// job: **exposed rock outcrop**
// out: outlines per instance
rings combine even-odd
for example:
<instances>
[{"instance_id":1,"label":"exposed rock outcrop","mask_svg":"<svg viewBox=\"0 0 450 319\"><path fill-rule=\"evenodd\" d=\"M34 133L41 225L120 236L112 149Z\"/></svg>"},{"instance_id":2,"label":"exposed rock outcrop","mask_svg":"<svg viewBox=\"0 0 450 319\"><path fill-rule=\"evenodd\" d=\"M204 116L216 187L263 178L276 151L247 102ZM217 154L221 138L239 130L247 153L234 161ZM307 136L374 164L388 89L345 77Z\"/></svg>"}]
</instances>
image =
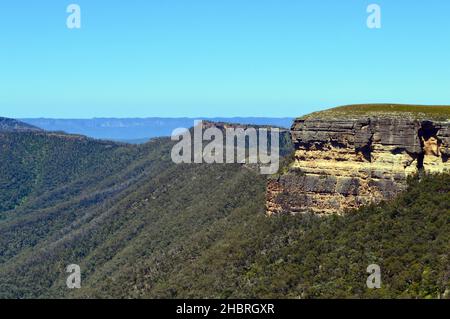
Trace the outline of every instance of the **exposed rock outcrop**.
<instances>
[{"instance_id":1,"label":"exposed rock outcrop","mask_svg":"<svg viewBox=\"0 0 450 319\"><path fill-rule=\"evenodd\" d=\"M428 172L441 172L450 169L450 121L441 119L417 118L401 113L396 116L370 113L355 116L339 114L333 117L310 116L295 120L291 130L291 137L296 149L294 159L285 173L268 181L266 209L269 215L283 213L297 213L312 211L321 214L340 213L347 209L391 198L406 187L407 177L421 170Z\"/></svg>"}]
</instances>

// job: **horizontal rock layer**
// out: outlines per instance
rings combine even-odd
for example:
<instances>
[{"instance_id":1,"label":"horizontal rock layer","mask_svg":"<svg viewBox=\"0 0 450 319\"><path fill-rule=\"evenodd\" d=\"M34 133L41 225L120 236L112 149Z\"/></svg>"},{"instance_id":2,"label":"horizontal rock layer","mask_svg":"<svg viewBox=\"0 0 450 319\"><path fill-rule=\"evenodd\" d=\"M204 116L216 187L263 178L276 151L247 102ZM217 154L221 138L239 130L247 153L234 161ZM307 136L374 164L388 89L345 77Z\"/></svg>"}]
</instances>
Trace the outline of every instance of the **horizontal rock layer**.
<instances>
[{"instance_id":1,"label":"horizontal rock layer","mask_svg":"<svg viewBox=\"0 0 450 319\"><path fill-rule=\"evenodd\" d=\"M406 187L407 177L421 170L428 172L440 172L450 169L450 122L423 120L408 118L361 117L356 119L299 119L294 122L291 132L292 140L295 146L295 158L286 173L268 182L266 207L268 214L312 212L323 214L340 213L347 209L353 208L391 198Z\"/></svg>"}]
</instances>

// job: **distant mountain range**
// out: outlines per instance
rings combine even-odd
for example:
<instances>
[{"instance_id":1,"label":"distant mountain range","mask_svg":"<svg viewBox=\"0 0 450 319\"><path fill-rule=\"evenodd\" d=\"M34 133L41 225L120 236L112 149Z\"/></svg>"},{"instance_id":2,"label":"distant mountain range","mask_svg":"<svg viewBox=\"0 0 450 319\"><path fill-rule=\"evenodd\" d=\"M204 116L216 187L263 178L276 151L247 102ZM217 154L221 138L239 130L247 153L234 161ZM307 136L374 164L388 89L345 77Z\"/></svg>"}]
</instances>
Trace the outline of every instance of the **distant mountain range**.
<instances>
[{"instance_id":1,"label":"distant mountain range","mask_svg":"<svg viewBox=\"0 0 450 319\"><path fill-rule=\"evenodd\" d=\"M145 142L154 137L170 136L173 130L177 128L188 128L193 126L195 120L202 118L158 118L105 118L83 119L50 119L46 118L26 119L21 119L21 121L42 129L49 131L63 131L68 133L85 135L93 138L120 141L132 143L140 143ZM269 118L247 117L235 117L233 118L203 118L205 120L220 122L226 122L243 124L262 125L268 125L286 128L290 127L294 118Z\"/></svg>"}]
</instances>

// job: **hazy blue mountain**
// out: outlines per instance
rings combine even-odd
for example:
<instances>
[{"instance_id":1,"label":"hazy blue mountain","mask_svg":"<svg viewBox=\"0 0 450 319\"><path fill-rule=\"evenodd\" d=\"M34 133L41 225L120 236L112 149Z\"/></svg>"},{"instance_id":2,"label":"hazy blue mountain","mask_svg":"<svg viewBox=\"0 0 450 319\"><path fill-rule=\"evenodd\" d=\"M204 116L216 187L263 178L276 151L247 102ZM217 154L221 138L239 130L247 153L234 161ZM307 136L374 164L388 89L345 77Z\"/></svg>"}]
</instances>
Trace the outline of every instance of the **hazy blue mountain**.
<instances>
[{"instance_id":1,"label":"hazy blue mountain","mask_svg":"<svg viewBox=\"0 0 450 319\"><path fill-rule=\"evenodd\" d=\"M45 118L29 119L23 119L21 121L48 131L62 131L74 134L80 134L99 139L105 139L135 143L142 143L153 137L170 136L173 130L177 128L188 128L193 126L195 118L158 118L125 118L124 119L112 118L76 119L49 119ZM236 117L232 118L202 118L205 120L245 124L264 125L270 125L288 128L292 125L293 118L268 118L246 117Z\"/></svg>"}]
</instances>

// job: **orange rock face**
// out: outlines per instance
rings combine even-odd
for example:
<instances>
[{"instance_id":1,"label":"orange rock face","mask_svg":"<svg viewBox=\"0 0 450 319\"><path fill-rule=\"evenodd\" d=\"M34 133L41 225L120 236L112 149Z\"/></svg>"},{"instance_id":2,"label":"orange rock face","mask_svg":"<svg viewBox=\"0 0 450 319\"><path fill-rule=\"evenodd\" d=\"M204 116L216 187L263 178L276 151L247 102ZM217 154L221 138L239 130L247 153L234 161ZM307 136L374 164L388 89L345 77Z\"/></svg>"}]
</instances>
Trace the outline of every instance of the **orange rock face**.
<instances>
[{"instance_id":1,"label":"orange rock face","mask_svg":"<svg viewBox=\"0 0 450 319\"><path fill-rule=\"evenodd\" d=\"M310 211L320 214L342 213L346 210L392 198L406 187L407 177L420 171L431 172L442 172L450 169L449 153L450 129L450 122L436 122L406 118L363 117L354 119L300 119L294 122L291 131L291 135L295 148L295 158L285 173L267 184L267 215L286 213L301 213Z\"/></svg>"}]
</instances>

